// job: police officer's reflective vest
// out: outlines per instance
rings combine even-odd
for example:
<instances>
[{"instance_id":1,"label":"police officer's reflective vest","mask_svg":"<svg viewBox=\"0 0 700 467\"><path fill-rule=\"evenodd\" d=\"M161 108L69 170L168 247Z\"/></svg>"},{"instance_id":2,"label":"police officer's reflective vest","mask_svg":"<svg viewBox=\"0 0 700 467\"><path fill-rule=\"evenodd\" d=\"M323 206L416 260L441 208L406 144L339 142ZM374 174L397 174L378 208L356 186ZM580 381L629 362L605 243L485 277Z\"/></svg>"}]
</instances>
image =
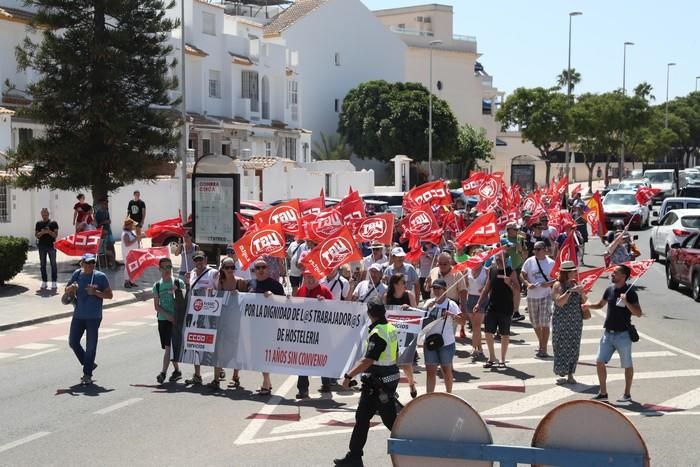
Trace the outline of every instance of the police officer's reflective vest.
<instances>
[{"instance_id":1,"label":"police officer's reflective vest","mask_svg":"<svg viewBox=\"0 0 700 467\"><path fill-rule=\"evenodd\" d=\"M374 365L381 366L391 366L397 364L398 352L398 346L399 342L397 332L395 328L392 324L389 323L385 324L377 324L369 334L367 341L364 343L366 348L369 341L369 339L372 335L377 335L387 343L386 347L379 357L379 359L374 362Z\"/></svg>"}]
</instances>

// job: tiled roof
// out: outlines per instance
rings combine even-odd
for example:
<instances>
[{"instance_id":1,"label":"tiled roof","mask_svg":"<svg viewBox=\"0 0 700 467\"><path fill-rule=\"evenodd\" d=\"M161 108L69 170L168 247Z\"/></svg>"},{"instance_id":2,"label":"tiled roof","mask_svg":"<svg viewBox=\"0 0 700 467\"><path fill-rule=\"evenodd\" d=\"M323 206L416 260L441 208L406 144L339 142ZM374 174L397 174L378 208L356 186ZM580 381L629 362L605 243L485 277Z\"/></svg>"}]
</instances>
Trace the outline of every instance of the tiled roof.
<instances>
[{"instance_id":1,"label":"tiled roof","mask_svg":"<svg viewBox=\"0 0 700 467\"><path fill-rule=\"evenodd\" d=\"M2 107L0 107L0 115L13 115L15 112L9 109Z\"/></svg>"},{"instance_id":2,"label":"tiled roof","mask_svg":"<svg viewBox=\"0 0 700 467\"><path fill-rule=\"evenodd\" d=\"M2 6L0 9L0 19L5 19L5 20L23 23L29 23L34 18L35 14L31 12L10 7Z\"/></svg>"},{"instance_id":3,"label":"tiled roof","mask_svg":"<svg viewBox=\"0 0 700 467\"><path fill-rule=\"evenodd\" d=\"M258 170L265 169L271 167L281 160L281 159L277 157L267 156L254 156L247 160L239 160L239 164L245 169L254 169Z\"/></svg>"},{"instance_id":4,"label":"tiled roof","mask_svg":"<svg viewBox=\"0 0 700 467\"><path fill-rule=\"evenodd\" d=\"M249 57L231 52L229 50L229 55L233 58L233 62L237 64L247 65L251 65L254 63L253 62Z\"/></svg>"},{"instance_id":5,"label":"tiled roof","mask_svg":"<svg viewBox=\"0 0 700 467\"><path fill-rule=\"evenodd\" d=\"M201 57L205 57L209 55L209 54L193 45L186 42L185 46L185 50L187 54L193 55Z\"/></svg>"},{"instance_id":6,"label":"tiled roof","mask_svg":"<svg viewBox=\"0 0 700 467\"><path fill-rule=\"evenodd\" d=\"M264 36L271 36L278 35L306 16L326 3L329 0L297 0L285 10L276 16L264 27L263 32Z\"/></svg>"},{"instance_id":7,"label":"tiled roof","mask_svg":"<svg viewBox=\"0 0 700 467\"><path fill-rule=\"evenodd\" d=\"M215 120L218 120L224 123L229 124L251 124L251 122L247 120L242 117L236 116L232 117L212 115L208 115L208 118Z\"/></svg>"},{"instance_id":8,"label":"tiled roof","mask_svg":"<svg viewBox=\"0 0 700 467\"><path fill-rule=\"evenodd\" d=\"M192 112L187 112L188 123L201 126L210 126L215 127L219 126L219 123L208 118L208 117L198 113Z\"/></svg>"}]
</instances>

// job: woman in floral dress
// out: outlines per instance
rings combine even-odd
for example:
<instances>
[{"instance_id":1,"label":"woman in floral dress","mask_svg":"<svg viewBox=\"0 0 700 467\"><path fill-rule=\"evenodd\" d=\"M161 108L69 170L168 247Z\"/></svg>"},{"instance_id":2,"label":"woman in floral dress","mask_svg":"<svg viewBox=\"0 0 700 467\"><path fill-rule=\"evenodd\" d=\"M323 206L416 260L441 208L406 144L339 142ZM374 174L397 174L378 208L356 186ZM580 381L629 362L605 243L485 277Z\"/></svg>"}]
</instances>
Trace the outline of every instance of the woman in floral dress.
<instances>
[{"instance_id":1,"label":"woman in floral dress","mask_svg":"<svg viewBox=\"0 0 700 467\"><path fill-rule=\"evenodd\" d=\"M581 305L586 302L586 296L583 292L583 287L576 282L577 272L575 264L571 261L564 261L560 267L559 280L553 284L552 293L554 307L552 319L552 340L554 356L554 362L553 369L555 374L561 377L567 376L566 384L576 384L574 376L579 356L583 322Z\"/></svg>"}]
</instances>

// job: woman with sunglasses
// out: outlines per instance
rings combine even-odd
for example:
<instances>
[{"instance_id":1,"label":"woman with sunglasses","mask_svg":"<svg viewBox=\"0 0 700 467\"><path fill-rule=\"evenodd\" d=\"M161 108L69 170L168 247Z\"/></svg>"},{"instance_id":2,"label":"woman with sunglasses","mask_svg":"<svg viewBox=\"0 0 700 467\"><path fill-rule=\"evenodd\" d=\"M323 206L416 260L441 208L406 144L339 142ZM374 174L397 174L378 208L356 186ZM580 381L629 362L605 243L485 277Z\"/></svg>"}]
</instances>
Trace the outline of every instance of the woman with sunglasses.
<instances>
[{"instance_id":1,"label":"woman with sunglasses","mask_svg":"<svg viewBox=\"0 0 700 467\"><path fill-rule=\"evenodd\" d=\"M225 292L243 292L247 291L247 284L245 280L235 276L236 266L236 262L233 258L225 257L222 261L219 271L219 275L217 283L217 290ZM220 382L225 380L225 372L223 368L215 367L214 378L208 385L211 389L220 390ZM233 374L231 382L228 386L235 389L240 388L239 369L233 369Z\"/></svg>"},{"instance_id":2,"label":"woman with sunglasses","mask_svg":"<svg viewBox=\"0 0 700 467\"><path fill-rule=\"evenodd\" d=\"M403 308L416 307L416 299L414 294L406 288L406 280L403 273L395 273L390 278L387 292L384 297L385 305L401 306ZM417 396L413 372L413 365L415 362L415 353L413 358L407 362L403 361L399 361L399 366L405 373L409 384L411 397L414 398Z\"/></svg>"}]
</instances>

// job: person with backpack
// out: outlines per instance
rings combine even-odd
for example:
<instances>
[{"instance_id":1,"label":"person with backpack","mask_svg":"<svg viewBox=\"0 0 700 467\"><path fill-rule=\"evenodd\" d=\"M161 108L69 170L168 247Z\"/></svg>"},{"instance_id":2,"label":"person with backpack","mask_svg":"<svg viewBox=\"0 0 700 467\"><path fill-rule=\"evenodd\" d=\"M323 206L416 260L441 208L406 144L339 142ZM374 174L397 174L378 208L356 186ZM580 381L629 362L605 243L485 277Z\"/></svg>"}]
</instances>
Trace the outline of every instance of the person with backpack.
<instances>
[{"instance_id":1,"label":"person with backpack","mask_svg":"<svg viewBox=\"0 0 700 467\"><path fill-rule=\"evenodd\" d=\"M329 289L333 297L332 299L344 301L350 299L350 286L348 280L340 274L340 268L335 268L333 271L320 281L320 283Z\"/></svg>"},{"instance_id":2,"label":"person with backpack","mask_svg":"<svg viewBox=\"0 0 700 467\"><path fill-rule=\"evenodd\" d=\"M172 261L168 258L161 258L159 262L159 270L162 278L153 285L153 298L154 308L157 313L158 330L161 346L164 351L161 371L155 378L160 385L164 383L169 365L172 360L173 370L168 382L178 382L182 376L176 358L177 352L171 353L172 349L176 348L173 331L177 324L177 316L176 303L178 302L184 305L185 282L178 278L173 278L172 271Z\"/></svg>"}]
</instances>

